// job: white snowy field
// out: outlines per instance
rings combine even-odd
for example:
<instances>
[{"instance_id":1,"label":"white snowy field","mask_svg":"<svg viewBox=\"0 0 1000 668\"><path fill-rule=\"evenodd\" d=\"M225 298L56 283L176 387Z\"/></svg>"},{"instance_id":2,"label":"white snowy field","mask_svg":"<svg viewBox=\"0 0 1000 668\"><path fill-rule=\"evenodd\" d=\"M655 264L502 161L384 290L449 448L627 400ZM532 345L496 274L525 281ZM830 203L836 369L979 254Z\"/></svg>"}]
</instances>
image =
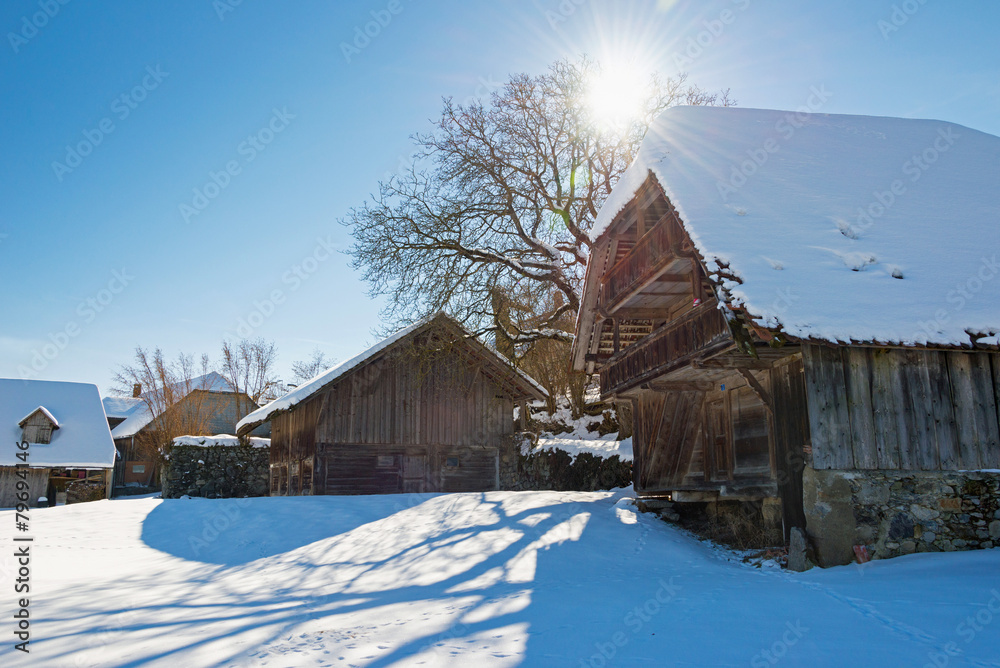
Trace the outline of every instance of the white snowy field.
<instances>
[{"instance_id":1,"label":"white snowy field","mask_svg":"<svg viewBox=\"0 0 1000 668\"><path fill-rule=\"evenodd\" d=\"M280 498L241 500L119 500L32 511L30 655L13 650L13 512L0 512L4 544L0 575L4 614L0 627L0 666L82 666L462 666L1000 666L1000 551L914 555L889 561L798 574L748 567L652 516L635 514L626 493L499 492L482 494Z\"/></svg>"}]
</instances>

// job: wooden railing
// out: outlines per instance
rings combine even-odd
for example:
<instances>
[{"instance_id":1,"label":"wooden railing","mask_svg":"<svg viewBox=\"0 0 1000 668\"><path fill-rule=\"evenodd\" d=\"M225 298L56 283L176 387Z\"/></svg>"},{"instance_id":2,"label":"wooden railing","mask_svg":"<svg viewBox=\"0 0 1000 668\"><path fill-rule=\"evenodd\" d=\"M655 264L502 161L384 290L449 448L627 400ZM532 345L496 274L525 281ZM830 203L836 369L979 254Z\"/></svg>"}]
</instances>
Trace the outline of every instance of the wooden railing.
<instances>
[{"instance_id":1,"label":"wooden railing","mask_svg":"<svg viewBox=\"0 0 1000 668\"><path fill-rule=\"evenodd\" d=\"M731 336L727 322L717 307L717 301L713 299L697 307L673 321L666 324L608 360L600 371L600 385L603 394L619 392L656 377L688 363L706 349L718 343L724 342Z\"/></svg>"},{"instance_id":2,"label":"wooden railing","mask_svg":"<svg viewBox=\"0 0 1000 668\"><path fill-rule=\"evenodd\" d=\"M669 214L660 219L656 225L637 242L635 246L601 278L601 304L606 308L612 308L616 303L652 277L674 257L671 247L672 241L670 233Z\"/></svg>"}]
</instances>

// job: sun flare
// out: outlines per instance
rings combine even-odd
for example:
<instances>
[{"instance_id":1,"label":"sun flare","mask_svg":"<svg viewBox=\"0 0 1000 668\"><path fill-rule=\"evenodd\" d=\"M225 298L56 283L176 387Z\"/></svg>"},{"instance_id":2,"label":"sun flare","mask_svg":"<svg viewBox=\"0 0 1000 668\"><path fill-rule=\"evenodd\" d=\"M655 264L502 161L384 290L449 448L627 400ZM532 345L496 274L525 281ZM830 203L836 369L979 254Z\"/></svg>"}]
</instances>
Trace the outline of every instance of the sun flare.
<instances>
[{"instance_id":1,"label":"sun flare","mask_svg":"<svg viewBox=\"0 0 1000 668\"><path fill-rule=\"evenodd\" d=\"M648 75L640 68L631 63L603 65L588 82L586 96L586 106L596 126L601 130L612 131L621 129L642 115L650 85Z\"/></svg>"}]
</instances>

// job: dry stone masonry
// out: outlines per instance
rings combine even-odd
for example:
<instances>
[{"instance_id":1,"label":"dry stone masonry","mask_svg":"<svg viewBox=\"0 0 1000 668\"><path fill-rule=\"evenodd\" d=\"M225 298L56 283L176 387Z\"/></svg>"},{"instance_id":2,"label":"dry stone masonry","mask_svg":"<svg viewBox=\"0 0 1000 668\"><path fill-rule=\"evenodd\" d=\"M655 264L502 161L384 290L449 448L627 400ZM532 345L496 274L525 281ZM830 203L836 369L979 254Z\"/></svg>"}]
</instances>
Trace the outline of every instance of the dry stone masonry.
<instances>
[{"instance_id":1,"label":"dry stone masonry","mask_svg":"<svg viewBox=\"0 0 1000 668\"><path fill-rule=\"evenodd\" d=\"M211 498L237 498L263 496L268 495L269 468L269 439L251 438L243 443L234 436L213 437L183 437L176 439L165 459L162 469L163 487L163 498L178 498L184 495Z\"/></svg>"},{"instance_id":2,"label":"dry stone masonry","mask_svg":"<svg viewBox=\"0 0 1000 668\"><path fill-rule=\"evenodd\" d=\"M1000 471L960 472L902 471L816 471L808 467L804 473L804 498L810 539L816 544L825 566L851 562L855 557L854 545L865 546L871 558L886 558L918 552L933 552L991 548L1000 544Z\"/></svg>"}]
</instances>

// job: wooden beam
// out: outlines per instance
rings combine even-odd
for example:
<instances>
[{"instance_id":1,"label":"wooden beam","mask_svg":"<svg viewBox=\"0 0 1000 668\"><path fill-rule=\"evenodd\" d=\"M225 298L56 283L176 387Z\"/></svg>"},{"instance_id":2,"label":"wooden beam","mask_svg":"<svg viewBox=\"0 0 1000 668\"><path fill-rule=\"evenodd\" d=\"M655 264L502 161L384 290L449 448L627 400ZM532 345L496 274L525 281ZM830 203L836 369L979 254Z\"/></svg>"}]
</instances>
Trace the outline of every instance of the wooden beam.
<instances>
[{"instance_id":1,"label":"wooden beam","mask_svg":"<svg viewBox=\"0 0 1000 668\"><path fill-rule=\"evenodd\" d=\"M651 382L643 385L641 389L648 389L660 392L685 391L710 391L716 388L716 383L709 381L663 381L661 382Z\"/></svg>"},{"instance_id":2,"label":"wooden beam","mask_svg":"<svg viewBox=\"0 0 1000 668\"><path fill-rule=\"evenodd\" d=\"M770 395L760 383L749 369L742 368L738 370L746 380L750 387L761 400L765 407L772 416L774 415L774 407L772 399Z\"/></svg>"},{"instance_id":3,"label":"wooden beam","mask_svg":"<svg viewBox=\"0 0 1000 668\"><path fill-rule=\"evenodd\" d=\"M668 309L660 308L623 308L616 311L616 316L624 320L662 320L669 319L670 313Z\"/></svg>"},{"instance_id":4,"label":"wooden beam","mask_svg":"<svg viewBox=\"0 0 1000 668\"><path fill-rule=\"evenodd\" d=\"M723 359L714 359L692 362L692 366L696 368L729 369L754 369L763 370L772 368L773 363L766 360L756 360L748 357L745 359L727 358Z\"/></svg>"},{"instance_id":5,"label":"wooden beam","mask_svg":"<svg viewBox=\"0 0 1000 668\"><path fill-rule=\"evenodd\" d=\"M665 283L687 283L690 279L688 274L682 273L664 273L657 277L654 282Z\"/></svg>"}]
</instances>

